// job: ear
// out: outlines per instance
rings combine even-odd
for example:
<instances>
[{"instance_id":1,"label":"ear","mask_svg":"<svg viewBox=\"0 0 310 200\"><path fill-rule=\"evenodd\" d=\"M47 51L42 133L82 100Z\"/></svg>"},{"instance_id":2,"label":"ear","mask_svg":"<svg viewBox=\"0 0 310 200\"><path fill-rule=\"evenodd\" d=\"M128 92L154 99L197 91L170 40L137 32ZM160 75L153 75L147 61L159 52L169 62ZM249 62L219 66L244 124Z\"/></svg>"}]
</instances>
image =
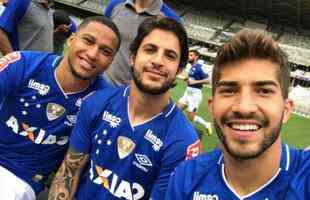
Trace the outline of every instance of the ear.
<instances>
[{"instance_id":1,"label":"ear","mask_svg":"<svg viewBox=\"0 0 310 200\"><path fill-rule=\"evenodd\" d=\"M177 75L181 73L183 69L184 68L178 67L177 74Z\"/></svg>"},{"instance_id":2,"label":"ear","mask_svg":"<svg viewBox=\"0 0 310 200\"><path fill-rule=\"evenodd\" d=\"M208 107L209 111L211 114L212 116L213 114L213 99L214 98L210 97L208 99Z\"/></svg>"},{"instance_id":3,"label":"ear","mask_svg":"<svg viewBox=\"0 0 310 200\"><path fill-rule=\"evenodd\" d=\"M134 55L130 55L130 62L131 66L134 66L135 60L135 56Z\"/></svg>"},{"instance_id":4,"label":"ear","mask_svg":"<svg viewBox=\"0 0 310 200\"><path fill-rule=\"evenodd\" d=\"M286 123L290 117L293 111L294 107L294 105L293 100L289 99L286 99L285 102L284 107L284 111L282 123Z\"/></svg>"},{"instance_id":5,"label":"ear","mask_svg":"<svg viewBox=\"0 0 310 200\"><path fill-rule=\"evenodd\" d=\"M75 33L72 33L69 37L66 42L67 46L70 47L72 42L76 35Z\"/></svg>"}]
</instances>

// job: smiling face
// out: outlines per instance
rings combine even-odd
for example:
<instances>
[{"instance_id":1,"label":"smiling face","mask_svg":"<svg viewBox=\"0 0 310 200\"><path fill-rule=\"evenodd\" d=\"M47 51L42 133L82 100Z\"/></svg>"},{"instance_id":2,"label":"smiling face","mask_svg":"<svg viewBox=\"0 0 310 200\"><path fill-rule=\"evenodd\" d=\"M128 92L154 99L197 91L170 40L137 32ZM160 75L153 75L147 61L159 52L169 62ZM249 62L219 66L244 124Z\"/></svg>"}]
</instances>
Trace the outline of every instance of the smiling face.
<instances>
[{"instance_id":1,"label":"smiling face","mask_svg":"<svg viewBox=\"0 0 310 200\"><path fill-rule=\"evenodd\" d=\"M287 121L292 111L293 103L289 100L283 98L280 84L277 78L277 72L279 66L267 60L252 58L234 62L223 66L218 84L217 83L213 97L209 101L209 108L213 116L216 130L225 151L232 157L240 159L245 159L256 158L262 154L276 142L280 143L280 131L282 123Z\"/></svg>"},{"instance_id":2,"label":"smiling face","mask_svg":"<svg viewBox=\"0 0 310 200\"><path fill-rule=\"evenodd\" d=\"M111 63L116 52L117 46L119 41L116 35L109 27L95 21L91 22L84 27L80 29L68 39L68 52L64 59L68 59L68 62L72 75L77 78L85 80L90 79L101 73L106 70Z\"/></svg>"},{"instance_id":3,"label":"smiling face","mask_svg":"<svg viewBox=\"0 0 310 200\"><path fill-rule=\"evenodd\" d=\"M174 81L176 77L177 72L179 68L180 60L180 56L181 52L180 45L178 38L171 32L158 29L154 29L151 33L144 38L137 52L137 54L131 57L131 63L133 67L133 78L134 82L139 89L143 92L155 95L160 94L167 92Z\"/></svg>"}]
</instances>

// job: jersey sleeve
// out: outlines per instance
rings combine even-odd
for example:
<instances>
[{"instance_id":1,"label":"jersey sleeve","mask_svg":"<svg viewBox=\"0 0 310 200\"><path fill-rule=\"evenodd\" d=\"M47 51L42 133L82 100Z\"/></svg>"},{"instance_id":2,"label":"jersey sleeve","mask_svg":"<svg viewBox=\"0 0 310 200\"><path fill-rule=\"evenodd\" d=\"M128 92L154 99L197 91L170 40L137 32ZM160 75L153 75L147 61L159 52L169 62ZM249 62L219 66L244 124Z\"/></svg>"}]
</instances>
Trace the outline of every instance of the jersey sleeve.
<instances>
[{"instance_id":1,"label":"jersey sleeve","mask_svg":"<svg viewBox=\"0 0 310 200\"><path fill-rule=\"evenodd\" d=\"M93 110L91 104L91 100L87 97L83 102L80 110L77 115L77 119L76 124L73 130L72 131L70 139L70 148L71 148L79 152L88 153L89 153L91 145L91 130L93 119L92 115L89 113Z\"/></svg>"},{"instance_id":2,"label":"jersey sleeve","mask_svg":"<svg viewBox=\"0 0 310 200\"><path fill-rule=\"evenodd\" d=\"M175 169L175 170L171 175L170 177L168 186L166 191L165 200L167 200L176 199L181 200L185 198L185 194L183 194L184 188L183 190L184 184L184 176L182 176L182 166L180 166Z\"/></svg>"},{"instance_id":3,"label":"jersey sleeve","mask_svg":"<svg viewBox=\"0 0 310 200\"><path fill-rule=\"evenodd\" d=\"M9 33L13 33L14 30L15 32L18 23L23 17L24 16L31 1L32 0L9 0L9 1L6 5L6 7L0 18L0 28L4 30L5 32Z\"/></svg>"},{"instance_id":4,"label":"jersey sleeve","mask_svg":"<svg viewBox=\"0 0 310 200\"><path fill-rule=\"evenodd\" d=\"M71 134L70 141L70 148L71 148L79 152L90 153L92 142L92 131L96 126L97 120L101 110L106 104L111 97L117 94L118 90L113 87L106 87L103 89L95 92L83 100L79 113L78 111L76 124ZM100 99L100 101L97 100Z\"/></svg>"},{"instance_id":5,"label":"jersey sleeve","mask_svg":"<svg viewBox=\"0 0 310 200\"><path fill-rule=\"evenodd\" d=\"M199 69L200 75L202 79L206 79L210 77L209 76L206 68L205 65L201 64Z\"/></svg>"},{"instance_id":6,"label":"jersey sleeve","mask_svg":"<svg viewBox=\"0 0 310 200\"><path fill-rule=\"evenodd\" d=\"M179 128L183 122L178 120L178 126L172 126L168 131L168 135L172 135L172 136L167 143L167 147L164 151L163 156L161 162L161 166L159 171L158 176L154 183L151 193L152 200L159 200L164 199L164 197L167 187L171 173L174 171L175 167L183 161L188 158L194 157L199 154L201 145L196 133L191 127L182 127L185 129ZM172 199L178 199L177 197ZM183 123L187 124L186 122Z\"/></svg>"},{"instance_id":7,"label":"jersey sleeve","mask_svg":"<svg viewBox=\"0 0 310 200\"><path fill-rule=\"evenodd\" d=\"M25 59L20 52L14 52L9 54L8 54L0 59L0 102L2 102L5 97L10 94L17 90L23 82L24 72L25 74L25 67L26 63Z\"/></svg>"}]
</instances>

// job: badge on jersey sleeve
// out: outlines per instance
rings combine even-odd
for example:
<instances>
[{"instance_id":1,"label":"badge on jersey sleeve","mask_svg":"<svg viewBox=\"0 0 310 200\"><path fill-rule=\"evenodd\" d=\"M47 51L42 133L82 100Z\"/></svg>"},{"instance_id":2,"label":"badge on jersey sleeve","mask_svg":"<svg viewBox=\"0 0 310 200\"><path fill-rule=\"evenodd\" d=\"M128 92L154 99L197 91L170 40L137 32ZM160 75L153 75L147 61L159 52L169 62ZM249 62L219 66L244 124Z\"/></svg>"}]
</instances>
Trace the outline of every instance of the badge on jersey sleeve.
<instances>
[{"instance_id":1,"label":"badge on jersey sleeve","mask_svg":"<svg viewBox=\"0 0 310 200\"><path fill-rule=\"evenodd\" d=\"M200 140L197 140L196 142L188 146L186 152L186 160L192 159L194 157L198 156L200 154L201 150L202 149Z\"/></svg>"},{"instance_id":2,"label":"badge on jersey sleeve","mask_svg":"<svg viewBox=\"0 0 310 200\"><path fill-rule=\"evenodd\" d=\"M58 104L54 103L48 103L47 106L46 111L47 117L49 121L52 121L58 118L64 114L65 110L66 109L62 106Z\"/></svg>"},{"instance_id":3,"label":"badge on jersey sleeve","mask_svg":"<svg viewBox=\"0 0 310 200\"><path fill-rule=\"evenodd\" d=\"M17 61L21 59L21 55L20 52L13 52L11 53L10 53L6 55L0 59L0 72L4 70L8 65Z\"/></svg>"},{"instance_id":4,"label":"badge on jersey sleeve","mask_svg":"<svg viewBox=\"0 0 310 200\"><path fill-rule=\"evenodd\" d=\"M119 136L117 139L117 145L118 155L120 159L122 159L126 157L132 152L136 145L132 140L124 136Z\"/></svg>"}]
</instances>

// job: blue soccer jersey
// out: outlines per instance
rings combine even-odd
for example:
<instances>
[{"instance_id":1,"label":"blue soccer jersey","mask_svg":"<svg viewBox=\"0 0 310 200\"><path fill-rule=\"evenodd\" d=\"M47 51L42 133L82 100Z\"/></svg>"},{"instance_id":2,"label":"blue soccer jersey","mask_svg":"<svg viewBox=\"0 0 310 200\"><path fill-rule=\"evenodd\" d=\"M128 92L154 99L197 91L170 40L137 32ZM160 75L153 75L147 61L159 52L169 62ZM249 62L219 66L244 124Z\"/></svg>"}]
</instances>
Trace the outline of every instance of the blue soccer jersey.
<instances>
[{"instance_id":1,"label":"blue soccer jersey","mask_svg":"<svg viewBox=\"0 0 310 200\"><path fill-rule=\"evenodd\" d=\"M188 74L188 78L194 80L200 80L207 79L209 77L207 73L205 72L204 67L203 65L199 63L195 63L190 69L189 73ZM194 84L190 85L187 86L200 89L203 87L203 84Z\"/></svg>"},{"instance_id":2,"label":"blue soccer jersey","mask_svg":"<svg viewBox=\"0 0 310 200\"><path fill-rule=\"evenodd\" d=\"M167 188L166 200L239 200L306 200L310 199L310 152L295 149L291 149L285 144L283 144L280 165L278 172L271 180L252 193L242 197L238 196L230 186L227 181L224 174L224 169L223 156L220 150L218 149L206 154L200 156L190 161L183 163L175 169L175 173L171 176L168 189Z\"/></svg>"},{"instance_id":3,"label":"blue soccer jersey","mask_svg":"<svg viewBox=\"0 0 310 200\"><path fill-rule=\"evenodd\" d=\"M70 148L82 152L90 154L90 164L82 176L80 181L78 190L75 196L77 200L100 199L105 199L114 200L118 199L133 200L147 200L151 197L154 200L162 200L168 183L168 180L176 165L182 161L187 157L191 157L198 154L200 150L200 142L192 126L173 102L170 102L163 111L149 120L133 127L130 122L128 116L128 96L130 88L121 87L116 89L112 89L108 92L97 92L85 100L78 115L77 124L73 131L70 141Z\"/></svg>"},{"instance_id":4,"label":"blue soccer jersey","mask_svg":"<svg viewBox=\"0 0 310 200\"><path fill-rule=\"evenodd\" d=\"M7 55L0 60L0 164L25 181L37 192L43 189L45 180L52 170L59 166L63 158L68 145L68 137L72 129L76 122L76 114L79 109L82 99L91 92L108 86L104 80L98 79L87 89L81 92L65 94L55 78L55 69L61 59L62 58L54 54L28 51L29 52L15 52Z\"/></svg>"},{"instance_id":5,"label":"blue soccer jersey","mask_svg":"<svg viewBox=\"0 0 310 200\"><path fill-rule=\"evenodd\" d=\"M1 29L7 33L8 37L13 48L13 50L18 50L19 48L19 42L18 37L17 26L20 20L24 17L31 2L31 0L9 0L3 13L1 14L0 19L0 29Z\"/></svg>"}]
</instances>

